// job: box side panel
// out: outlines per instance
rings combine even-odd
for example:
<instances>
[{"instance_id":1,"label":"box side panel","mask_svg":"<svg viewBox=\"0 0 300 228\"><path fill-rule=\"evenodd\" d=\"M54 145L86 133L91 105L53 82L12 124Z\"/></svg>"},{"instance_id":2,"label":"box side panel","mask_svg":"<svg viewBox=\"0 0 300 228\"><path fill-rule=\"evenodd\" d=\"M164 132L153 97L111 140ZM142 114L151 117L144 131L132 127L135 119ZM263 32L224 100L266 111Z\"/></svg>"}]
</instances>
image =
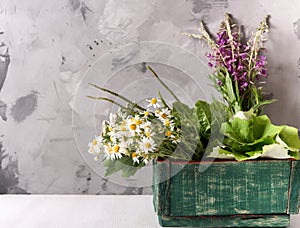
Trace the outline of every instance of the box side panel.
<instances>
[{"instance_id":1,"label":"box side panel","mask_svg":"<svg viewBox=\"0 0 300 228\"><path fill-rule=\"evenodd\" d=\"M177 217L159 216L159 222L161 226L168 227L289 227L290 219L289 215L241 215L239 216L210 216L188 217Z\"/></svg>"},{"instance_id":2,"label":"box side panel","mask_svg":"<svg viewBox=\"0 0 300 228\"><path fill-rule=\"evenodd\" d=\"M153 165L153 187L152 185L153 191L153 202L155 210L158 215L169 215L170 205L170 195L171 193L169 189L170 183L170 166L168 162L155 162Z\"/></svg>"},{"instance_id":3,"label":"box side panel","mask_svg":"<svg viewBox=\"0 0 300 228\"><path fill-rule=\"evenodd\" d=\"M291 161L286 160L264 160L266 161L244 162L215 162L211 164L207 170L203 172L199 172L199 164L189 164L185 166L178 164L172 164L171 169L171 174L178 173L170 179L170 216L177 216L217 215L246 214L278 214L287 213L288 197L288 191Z\"/></svg>"},{"instance_id":4,"label":"box side panel","mask_svg":"<svg viewBox=\"0 0 300 228\"><path fill-rule=\"evenodd\" d=\"M299 213L300 199L300 161L298 160L296 161L292 161L291 169L290 184L290 194L288 208L288 213L291 214L297 214Z\"/></svg>"}]
</instances>

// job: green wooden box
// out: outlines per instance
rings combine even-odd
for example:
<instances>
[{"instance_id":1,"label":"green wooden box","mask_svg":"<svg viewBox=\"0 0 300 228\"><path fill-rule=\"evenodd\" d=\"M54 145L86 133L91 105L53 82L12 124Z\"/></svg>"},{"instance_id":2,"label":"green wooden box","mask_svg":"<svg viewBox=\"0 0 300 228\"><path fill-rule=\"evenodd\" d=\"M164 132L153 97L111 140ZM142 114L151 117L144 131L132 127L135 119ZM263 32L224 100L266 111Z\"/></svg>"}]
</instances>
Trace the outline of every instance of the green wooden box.
<instances>
[{"instance_id":1,"label":"green wooden box","mask_svg":"<svg viewBox=\"0 0 300 228\"><path fill-rule=\"evenodd\" d=\"M300 161L289 159L291 160L259 160L239 162L233 161L227 161L201 162L202 168L206 165L207 169L202 172L199 171L200 163L190 163L186 164L178 162L162 161L156 161L154 165L153 179L154 183L153 188L153 203L161 226L220 227L288 227L290 220L290 214L297 214L299 209L300 197Z\"/></svg>"}]
</instances>

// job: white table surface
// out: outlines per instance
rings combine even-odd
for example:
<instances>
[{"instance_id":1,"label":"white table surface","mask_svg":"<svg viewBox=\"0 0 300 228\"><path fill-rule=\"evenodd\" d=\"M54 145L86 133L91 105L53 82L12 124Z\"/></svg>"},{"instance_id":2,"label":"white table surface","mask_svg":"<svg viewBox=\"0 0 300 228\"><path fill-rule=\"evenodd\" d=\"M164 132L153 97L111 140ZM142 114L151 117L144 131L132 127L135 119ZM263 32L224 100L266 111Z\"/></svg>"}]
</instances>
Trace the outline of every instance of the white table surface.
<instances>
[{"instance_id":1,"label":"white table surface","mask_svg":"<svg viewBox=\"0 0 300 228\"><path fill-rule=\"evenodd\" d=\"M107 195L100 196L91 195L89 196L83 195L10 195L0 195L0 228L120 228L156 228L160 227L158 223L156 214L154 212L152 204L152 196L119 196ZM300 215L293 215L291 218L291 228L300 228Z\"/></svg>"}]
</instances>

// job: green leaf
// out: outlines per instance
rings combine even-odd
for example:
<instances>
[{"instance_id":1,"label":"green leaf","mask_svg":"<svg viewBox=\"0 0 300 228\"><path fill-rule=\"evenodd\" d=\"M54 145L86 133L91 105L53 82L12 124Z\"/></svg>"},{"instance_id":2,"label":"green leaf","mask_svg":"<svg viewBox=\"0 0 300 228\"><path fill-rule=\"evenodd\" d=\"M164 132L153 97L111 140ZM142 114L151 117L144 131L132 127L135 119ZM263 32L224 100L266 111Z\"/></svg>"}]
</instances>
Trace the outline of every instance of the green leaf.
<instances>
[{"instance_id":1,"label":"green leaf","mask_svg":"<svg viewBox=\"0 0 300 228\"><path fill-rule=\"evenodd\" d=\"M225 85L227 90L230 103L234 103L235 100L236 102L236 98L232 84L232 81L228 72L226 72L226 76Z\"/></svg>"},{"instance_id":2,"label":"green leaf","mask_svg":"<svg viewBox=\"0 0 300 228\"><path fill-rule=\"evenodd\" d=\"M290 151L299 152L300 148L300 142L298 134L298 129L293 127L284 125L282 130L279 135L280 139L284 141L287 144L288 148Z\"/></svg>"},{"instance_id":3,"label":"green leaf","mask_svg":"<svg viewBox=\"0 0 300 228\"><path fill-rule=\"evenodd\" d=\"M234 156L236 160L240 161L247 160L249 157L245 155L242 153L236 151L228 150L227 150L223 148L219 148L219 153L222 154L228 155L232 155Z\"/></svg>"},{"instance_id":4,"label":"green leaf","mask_svg":"<svg viewBox=\"0 0 300 228\"><path fill-rule=\"evenodd\" d=\"M198 118L198 122L200 125L200 131L202 136L207 140L209 140L210 135L211 131L211 117L212 119L211 113L210 106L207 102L199 100L199 101L196 102L195 107L196 113Z\"/></svg>"},{"instance_id":5,"label":"green leaf","mask_svg":"<svg viewBox=\"0 0 300 228\"><path fill-rule=\"evenodd\" d=\"M271 104L276 101L278 100L275 99L269 99L271 100L267 100L261 101L257 104L252 107L252 108L255 112L259 111L262 107L266 105Z\"/></svg>"},{"instance_id":6,"label":"green leaf","mask_svg":"<svg viewBox=\"0 0 300 228\"><path fill-rule=\"evenodd\" d=\"M253 116L248 119L243 119L236 117L232 120L226 123L222 124L221 128L221 132L228 137L241 144L255 143L258 139L263 138L270 137L274 137L279 134L283 127L273 125L267 116L263 115L264 116Z\"/></svg>"},{"instance_id":7,"label":"green leaf","mask_svg":"<svg viewBox=\"0 0 300 228\"><path fill-rule=\"evenodd\" d=\"M237 160L254 159L266 153L270 157L274 156L275 157L282 158L284 153L278 149L282 147L286 148L286 155L289 151L290 156L297 158L299 157L300 141L298 135L298 130L295 128L287 126L274 126L271 122L267 115L257 116L247 112L243 113L239 113L227 122L221 125L221 132L225 137L223 141L222 153L232 154Z\"/></svg>"},{"instance_id":8,"label":"green leaf","mask_svg":"<svg viewBox=\"0 0 300 228\"><path fill-rule=\"evenodd\" d=\"M141 162L140 164L135 163L135 165L133 162L131 157L127 156L124 156L120 159L113 160L107 159L109 160L104 160L103 163L104 167L106 167L106 171L105 176L107 176L111 175L120 171L122 171L122 177L127 178L135 174L141 167L145 166L145 164Z\"/></svg>"},{"instance_id":9,"label":"green leaf","mask_svg":"<svg viewBox=\"0 0 300 228\"><path fill-rule=\"evenodd\" d=\"M219 131L221 127L222 123L226 122L228 120L229 116L228 110L227 109L228 107L223 103L216 100L212 100L214 101L210 104L211 118L211 122L212 130L215 129Z\"/></svg>"},{"instance_id":10,"label":"green leaf","mask_svg":"<svg viewBox=\"0 0 300 228\"><path fill-rule=\"evenodd\" d=\"M206 127L202 128L199 122L199 118L198 117L196 108L189 108L186 104L178 102L173 103L173 108L172 112L175 117L176 125L178 127L181 129L181 141L176 150L179 154L177 156L188 158L192 158L192 160L196 160L202 157L204 152L207 145L210 134L210 132L206 132ZM203 116L202 115L203 124L207 124L207 127L210 126L210 120L207 121L205 118L207 118L205 112L209 112L209 108L202 102L197 103L200 104Z\"/></svg>"}]
</instances>

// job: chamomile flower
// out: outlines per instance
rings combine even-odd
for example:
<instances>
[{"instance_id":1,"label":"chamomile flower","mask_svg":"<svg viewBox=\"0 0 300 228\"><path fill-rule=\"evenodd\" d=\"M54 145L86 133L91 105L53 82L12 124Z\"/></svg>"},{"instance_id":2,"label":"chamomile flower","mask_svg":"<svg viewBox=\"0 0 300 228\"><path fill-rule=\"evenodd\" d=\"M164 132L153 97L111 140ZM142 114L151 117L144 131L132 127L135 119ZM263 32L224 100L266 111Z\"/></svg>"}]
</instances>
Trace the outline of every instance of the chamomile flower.
<instances>
[{"instance_id":1,"label":"chamomile flower","mask_svg":"<svg viewBox=\"0 0 300 228\"><path fill-rule=\"evenodd\" d=\"M144 152L142 153L148 154L146 153L152 152L156 149L156 145L157 146L155 142L152 138L144 137L143 137L139 143L140 150Z\"/></svg>"},{"instance_id":2,"label":"chamomile flower","mask_svg":"<svg viewBox=\"0 0 300 228\"><path fill-rule=\"evenodd\" d=\"M159 118L161 110L160 109L156 109L154 113L156 117L158 117Z\"/></svg>"},{"instance_id":3,"label":"chamomile flower","mask_svg":"<svg viewBox=\"0 0 300 228\"><path fill-rule=\"evenodd\" d=\"M124 141L124 140L120 142L119 145L120 149L119 147L119 152L124 155L129 156L130 154L128 150L129 144L128 146L127 141Z\"/></svg>"},{"instance_id":4,"label":"chamomile flower","mask_svg":"<svg viewBox=\"0 0 300 228\"><path fill-rule=\"evenodd\" d=\"M147 100L146 98L146 102L147 101L150 103L146 106L149 107L154 107L155 109L160 107L160 106L158 102L160 101L156 98L152 98L151 100Z\"/></svg>"},{"instance_id":5,"label":"chamomile flower","mask_svg":"<svg viewBox=\"0 0 300 228\"><path fill-rule=\"evenodd\" d=\"M137 152L134 152L131 154L133 162L139 164L140 161L139 160Z\"/></svg>"},{"instance_id":6,"label":"chamomile flower","mask_svg":"<svg viewBox=\"0 0 300 228\"><path fill-rule=\"evenodd\" d=\"M114 154L116 159L120 159L122 156L121 150L122 151L121 149L120 151L120 147L117 143L117 145L115 145L112 147L113 153Z\"/></svg>"},{"instance_id":7,"label":"chamomile flower","mask_svg":"<svg viewBox=\"0 0 300 228\"><path fill-rule=\"evenodd\" d=\"M116 143L117 142L117 138L118 134L117 132L113 130L114 131L112 131L107 134L111 137L109 138L111 142Z\"/></svg>"},{"instance_id":8,"label":"chamomile flower","mask_svg":"<svg viewBox=\"0 0 300 228\"><path fill-rule=\"evenodd\" d=\"M175 126L174 121L170 119L164 119L163 122L164 126L166 126L166 127L171 129L171 131L173 131Z\"/></svg>"},{"instance_id":9,"label":"chamomile flower","mask_svg":"<svg viewBox=\"0 0 300 228\"><path fill-rule=\"evenodd\" d=\"M144 133L144 135L148 138L150 138L154 136L155 134L155 132L152 132L150 128L145 128Z\"/></svg>"},{"instance_id":10,"label":"chamomile flower","mask_svg":"<svg viewBox=\"0 0 300 228\"><path fill-rule=\"evenodd\" d=\"M142 119L137 115L135 115L134 119L133 117L133 122L137 125L141 125L143 123L143 119Z\"/></svg>"},{"instance_id":11,"label":"chamomile flower","mask_svg":"<svg viewBox=\"0 0 300 228\"><path fill-rule=\"evenodd\" d=\"M161 121L165 122L163 121L170 119L170 117L171 111L167 108L163 109L158 113L158 117Z\"/></svg>"},{"instance_id":12,"label":"chamomile flower","mask_svg":"<svg viewBox=\"0 0 300 228\"><path fill-rule=\"evenodd\" d=\"M144 111L140 114L143 115L144 118L148 118L148 117L150 114L150 110L148 109Z\"/></svg>"},{"instance_id":13,"label":"chamomile flower","mask_svg":"<svg viewBox=\"0 0 300 228\"><path fill-rule=\"evenodd\" d=\"M111 146L106 144L105 146L104 144L104 153L105 153L104 155L106 159L109 159L114 160L115 158L112 147Z\"/></svg>"},{"instance_id":14,"label":"chamomile flower","mask_svg":"<svg viewBox=\"0 0 300 228\"><path fill-rule=\"evenodd\" d=\"M127 120L127 125L128 129L133 136L140 132L141 131L140 126L141 123L140 120L136 120L133 116L133 118Z\"/></svg>"},{"instance_id":15,"label":"chamomile flower","mask_svg":"<svg viewBox=\"0 0 300 228\"><path fill-rule=\"evenodd\" d=\"M88 144L89 148L88 152L92 154L99 153L100 153L102 145L102 142L98 141L97 139L93 139L93 141Z\"/></svg>"},{"instance_id":16,"label":"chamomile flower","mask_svg":"<svg viewBox=\"0 0 300 228\"><path fill-rule=\"evenodd\" d=\"M149 156L147 154L143 154L142 156L143 158L143 162L146 164L148 164L149 160Z\"/></svg>"}]
</instances>

